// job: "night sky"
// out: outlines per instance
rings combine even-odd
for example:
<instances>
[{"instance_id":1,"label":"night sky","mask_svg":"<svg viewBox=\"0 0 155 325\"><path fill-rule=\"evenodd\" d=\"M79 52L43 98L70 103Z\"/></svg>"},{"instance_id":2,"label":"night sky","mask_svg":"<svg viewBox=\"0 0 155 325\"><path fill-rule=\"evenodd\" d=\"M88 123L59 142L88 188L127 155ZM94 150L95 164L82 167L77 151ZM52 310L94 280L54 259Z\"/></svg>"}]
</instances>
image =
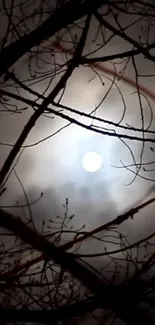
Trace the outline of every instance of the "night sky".
<instances>
[{"instance_id":1,"label":"night sky","mask_svg":"<svg viewBox=\"0 0 155 325\"><path fill-rule=\"evenodd\" d=\"M43 219L47 225L50 218L54 220L58 215L62 216L64 212L63 204L68 197L70 215L75 214L71 224L75 230L85 225L85 230L91 230L110 220L147 199L155 195L155 180L154 163L146 164L154 161L155 155L152 149L154 143L146 142L144 146L141 141L132 140L114 137L93 132L74 124L67 125L69 121L47 113L41 116L27 138L21 151L20 158L5 185L7 189L0 199L0 205L24 218L30 213L27 208L10 209L9 206L27 204L23 188L30 202L37 200L43 191L43 195L39 201L31 206L35 226L40 232ZM143 76L138 77L140 97L137 92L135 69L132 59L117 59L101 63L96 66L87 65L77 67L69 79L65 88L56 98L62 104L91 115L92 119L63 110L63 113L89 126L92 122L95 128L112 134L119 133L132 136L142 137L144 133L127 130L94 120L93 116L114 122L121 125L148 129L154 132L155 122L154 113L155 95L154 90L155 76L148 77L148 75L153 74L154 64L142 55L137 55L134 59L138 73ZM49 53L39 53L37 60L32 50L30 63L30 54L26 54L15 63L8 71L14 72L15 76L27 86L46 97L54 87L64 71L63 65L71 56L73 42L79 39L84 19L81 19L78 24L62 30L52 38L42 43L42 50L50 49ZM0 131L0 166L2 166L6 158L32 113L33 109L27 105L12 99L6 103L6 110L1 104ZM115 54L133 49L133 45L118 36L112 34L108 29L104 27L98 31L99 25L96 18L92 17L83 55L90 54L88 58ZM120 227L131 243L149 234L154 227L154 205L152 204L135 216L133 220L129 220ZM146 42L149 22L145 19L140 20L138 15L130 15L120 12L118 16L118 21L125 30L127 35L138 42ZM102 167L97 171L91 174L82 168L82 159L85 153L94 151L102 157ZM1 78L1 88L32 100L37 99L10 80L4 82ZM18 23L21 16L31 14L35 7L39 9L39 2L28 1L24 8L22 14L18 6L14 10L13 23ZM102 251L102 247L97 241L84 243L79 251L83 253L93 253ZM0 36L2 40L5 33L6 18L4 10L2 10L0 21ZM30 18L25 20L27 30L36 28L38 21ZM105 17L106 21L119 29L114 17L110 11ZM154 38L154 19L149 30L149 42L151 43ZM104 258L101 257L90 262L100 267L104 264ZM107 242L107 249L112 249L115 245ZM144 136L155 139L154 134L147 134ZM24 32L24 26L21 22L20 33ZM95 114L90 113L101 103ZM28 108L18 114L18 110L24 107ZM136 175L137 169L142 162L143 164ZM17 108L17 112L9 112L8 108L13 111ZM11 42L8 36L7 46ZM104 33L104 47L103 42L102 33ZM154 56L154 50L149 52ZM66 127L57 133L64 125ZM49 7L45 1L45 8ZM60 72L56 73L56 66ZM36 102L41 103L41 98ZM63 54L62 49L67 50Z\"/></svg>"}]
</instances>

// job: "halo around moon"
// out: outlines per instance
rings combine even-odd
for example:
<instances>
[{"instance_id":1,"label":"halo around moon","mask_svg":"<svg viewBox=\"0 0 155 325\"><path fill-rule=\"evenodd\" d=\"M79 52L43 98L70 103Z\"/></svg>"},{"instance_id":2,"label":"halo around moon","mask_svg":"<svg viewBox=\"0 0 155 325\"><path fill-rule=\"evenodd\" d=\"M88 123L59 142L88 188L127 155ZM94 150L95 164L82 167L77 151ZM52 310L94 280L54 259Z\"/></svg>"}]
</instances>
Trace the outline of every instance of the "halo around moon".
<instances>
[{"instance_id":1,"label":"halo around moon","mask_svg":"<svg viewBox=\"0 0 155 325\"><path fill-rule=\"evenodd\" d=\"M95 152L89 152L85 154L82 159L82 166L86 171L91 172L95 172L99 170L101 168L102 164L102 160L100 155Z\"/></svg>"}]
</instances>

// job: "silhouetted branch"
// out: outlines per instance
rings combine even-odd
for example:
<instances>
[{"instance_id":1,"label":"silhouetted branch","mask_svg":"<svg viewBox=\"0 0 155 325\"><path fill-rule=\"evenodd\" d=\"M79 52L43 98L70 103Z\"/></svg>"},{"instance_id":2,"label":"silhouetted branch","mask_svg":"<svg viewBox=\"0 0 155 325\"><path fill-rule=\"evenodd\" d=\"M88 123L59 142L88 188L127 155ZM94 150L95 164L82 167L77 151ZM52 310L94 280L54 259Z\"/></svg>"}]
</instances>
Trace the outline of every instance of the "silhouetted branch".
<instances>
[{"instance_id":1,"label":"silhouetted branch","mask_svg":"<svg viewBox=\"0 0 155 325\"><path fill-rule=\"evenodd\" d=\"M85 26L81 35L81 37L73 57L68 63L68 67L66 71L52 91L48 96L43 102L39 109L36 111L34 113L30 118L24 128L7 158L4 163L0 172L0 186L1 186L15 158L19 152L20 149L25 140L38 119L42 114L47 107L55 98L59 93L65 86L68 80L72 74L75 68L78 66L83 49L84 48L88 30L91 16L90 17L90 13L86 19ZM61 113L57 112L58 113L55 112L56 115L59 114L61 115Z\"/></svg>"},{"instance_id":2,"label":"silhouetted branch","mask_svg":"<svg viewBox=\"0 0 155 325\"><path fill-rule=\"evenodd\" d=\"M29 243L33 248L43 252L48 257L52 258L57 263L70 272L74 276L83 282L83 284L92 290L101 294L102 289L106 290L107 288L96 275L92 273L87 269L79 263L76 260L71 254L65 252L61 247L57 247L53 244L48 242L44 237L35 232L26 225L18 218L13 216L5 211L0 210L0 226L5 228L14 233L17 237L21 238L24 242ZM103 289L102 288L103 285Z\"/></svg>"},{"instance_id":3,"label":"silhouetted branch","mask_svg":"<svg viewBox=\"0 0 155 325\"><path fill-rule=\"evenodd\" d=\"M106 62L112 60L120 59L123 58L127 58L141 54L141 50L139 49L135 50L126 51L121 53L119 53L98 57L91 58L83 57L81 59L81 64L90 64L98 62ZM155 42L153 42L153 43L146 47L144 47L145 51L149 51L151 49L155 48Z\"/></svg>"},{"instance_id":4,"label":"silhouetted branch","mask_svg":"<svg viewBox=\"0 0 155 325\"><path fill-rule=\"evenodd\" d=\"M133 39L132 38L128 36L120 30L114 27L110 24L96 11L95 11L94 15L98 21L106 27L111 31L120 37L124 40L128 42L130 44L137 48L140 52L142 54L149 60L155 62L155 58L143 47Z\"/></svg>"},{"instance_id":5,"label":"silhouetted branch","mask_svg":"<svg viewBox=\"0 0 155 325\"><path fill-rule=\"evenodd\" d=\"M2 62L0 70L0 77L21 57L26 53L33 47L40 44L45 39L52 36L57 32L64 28L75 21L83 17L90 12L95 8L99 8L103 4L103 0L97 0L91 3L87 0L83 1L79 0L71 0L60 8L56 9L54 13L44 22L38 28L22 37L21 38L2 50L0 54L0 62Z\"/></svg>"},{"instance_id":6,"label":"silhouetted branch","mask_svg":"<svg viewBox=\"0 0 155 325\"><path fill-rule=\"evenodd\" d=\"M65 306L58 308L54 310L39 310L19 309L21 310L13 309L0 309L0 320L11 321L21 321L30 322L30 321L34 323L38 322L41 323L47 323L52 322L52 324L55 322L63 320L64 321L69 319L73 317L85 315L86 313L91 312L97 309L102 307L102 302L98 302L100 301L94 297L92 298L84 301L78 302L74 304L69 306Z\"/></svg>"}]
</instances>

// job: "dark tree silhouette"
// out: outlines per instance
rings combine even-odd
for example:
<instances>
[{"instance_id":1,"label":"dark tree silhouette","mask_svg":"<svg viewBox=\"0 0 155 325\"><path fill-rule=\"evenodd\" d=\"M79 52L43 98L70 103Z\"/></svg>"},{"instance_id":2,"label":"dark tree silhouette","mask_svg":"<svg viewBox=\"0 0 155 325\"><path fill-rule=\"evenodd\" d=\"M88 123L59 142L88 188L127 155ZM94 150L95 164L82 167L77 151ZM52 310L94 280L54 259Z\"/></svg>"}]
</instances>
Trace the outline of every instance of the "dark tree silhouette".
<instances>
[{"instance_id":1,"label":"dark tree silhouette","mask_svg":"<svg viewBox=\"0 0 155 325\"><path fill-rule=\"evenodd\" d=\"M137 177L154 182L154 146L155 140L153 103L155 95L151 89L139 81L144 78L154 78L153 72L155 59L154 55L155 45L154 38L155 6L153 1L81 0L46 1L41 0L37 2L28 0L18 1L4 1L1 5L1 21L4 29L0 37L0 73L1 81L0 96L1 114L13 113L14 116L28 111L28 120L14 143L1 141L1 146L10 148L0 170L0 189L1 203L0 207L1 245L0 287L1 297L0 319L2 324L9 323L26 322L49 324L54 323L75 324L82 320L106 324L120 321L126 324L154 324L155 316L154 239L155 231L131 243L121 229L121 225L130 220L134 223L139 212L155 202L155 198L148 199L112 220L88 232L83 224L79 230L73 226L74 215L69 214L67 198L64 207L64 213L53 220L44 220L40 234L35 226L31 209L43 196L43 192L35 201L30 201L16 169L19 159L26 148L35 146L60 132L71 124L98 134L119 139L130 153L132 163L128 165L121 160L119 168L125 169L134 175L131 184ZM91 70L103 87L107 81L108 86L98 103L90 113L66 104L64 97L70 80L78 67ZM48 136L28 145L25 142L38 121L42 116L53 119L59 118L67 123ZM119 120L114 118L108 119L99 110L111 91L114 85L120 97L123 107ZM20 184L26 204L21 204L19 200L15 205L6 205L3 200L10 177L13 173ZM126 104L125 96L118 81L133 88L137 103L138 119L134 127L126 120L130 107ZM97 243L99 250L91 254L83 250L86 240L93 244ZM132 147L133 142L140 145L138 162ZM96 263L89 262L99 258L103 267L96 267ZM147 68L149 72L142 73L139 63ZM125 74L131 70L134 78ZM118 41L125 50L119 50ZM24 214L27 207L28 217ZM147 191L150 195L152 188Z\"/></svg>"}]
</instances>

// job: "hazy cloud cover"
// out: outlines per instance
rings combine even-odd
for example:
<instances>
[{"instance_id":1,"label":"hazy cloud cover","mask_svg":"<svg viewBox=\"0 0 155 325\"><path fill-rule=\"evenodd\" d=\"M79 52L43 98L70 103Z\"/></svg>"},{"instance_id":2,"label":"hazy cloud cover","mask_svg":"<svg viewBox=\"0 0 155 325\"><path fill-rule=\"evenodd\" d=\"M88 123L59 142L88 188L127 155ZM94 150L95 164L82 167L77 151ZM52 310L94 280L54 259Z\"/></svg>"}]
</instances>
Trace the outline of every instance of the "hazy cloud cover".
<instances>
[{"instance_id":1,"label":"hazy cloud cover","mask_svg":"<svg viewBox=\"0 0 155 325\"><path fill-rule=\"evenodd\" d=\"M88 131L72 124L54 136L33 146L25 148L16 167L16 171L24 187L30 202L36 199L43 192L43 196L37 204L32 206L35 225L40 229L42 220L63 214L63 204L68 197L70 214L75 214L74 223L75 228L85 224L87 229L91 229L115 217L154 193L154 184L137 176L133 183L134 174L126 169L120 169L113 166L121 166L121 160L125 165L133 164L133 158L131 154L131 148L134 154L137 164L139 164L142 143L134 141L126 140L126 144L118 138L110 137ZM102 75L105 84L101 84L100 78L89 66L85 67L79 66L73 73L67 84L61 103L90 114L101 100L106 97L95 115L119 123L124 112L124 123L137 127L141 127L141 114L136 89L122 79L116 78L115 83L109 88L114 77L101 71L97 71ZM1 143L14 144L29 117L32 113L32 109L30 108L19 114L12 114L8 112L1 112L0 127L0 135ZM47 115L40 118L26 140L25 145L32 145L54 133L69 122L56 117L52 118ZM130 220L123 229L129 233L131 237L136 238L150 230L154 223L153 206L136 216L134 225ZM13 171L6 185L7 189L1 200L1 205L9 205L14 204L18 201L22 204L26 201L19 181ZM81 162L83 155L90 151L95 151L101 155L103 162L102 168L98 172L90 173L83 170ZM112 54L117 52L131 49L128 43L115 36L104 48L104 55ZM26 79L29 74L27 70L27 56L23 56L14 67L14 71L21 81ZM100 39L93 43L96 34L97 22L93 18L85 50L85 54L94 49L95 43L100 43ZM149 74L154 64L145 61L142 55L135 59L141 74L145 73ZM140 22L128 29L128 34L137 40L143 23ZM146 99L142 97L145 125L147 126L150 120L150 111ZM154 92L154 77L150 78L141 78L140 84ZM154 159L154 154L149 148L149 142L144 149L143 156L143 161L150 161ZM2 165L11 149L9 146L1 145L0 165ZM41 93L45 91L48 82L43 80L31 87ZM129 63L125 71L125 76L130 79L135 78L132 63ZM131 24L129 17L122 13L120 20L123 27ZM142 170L140 175L155 179L155 171L146 173ZM75 114L69 114L73 117L89 125L92 121L81 117L77 118ZM121 76L123 64L118 61L115 67ZM38 70L41 74L47 67L46 63L41 62ZM63 62L65 56L58 54L56 58L57 62ZM47 94L59 78L58 76L52 80L51 88L45 93ZM115 70L112 62L107 62L106 67ZM149 99L154 113L154 98ZM103 52L102 47L95 55L100 56ZM109 12L108 21L113 22L113 18ZM106 30L106 39L111 34ZM126 104L126 109L122 100L121 93ZM154 129L154 118L150 128ZM35 97L26 94L31 100ZM18 103L18 108L25 106ZM154 31L150 36L154 37ZM29 80L28 85L33 84ZM108 128L115 130L113 126ZM105 130L108 125L104 124ZM13 99L12 103L17 104ZM12 91L13 86L9 86ZM135 167L131 169L135 172Z\"/></svg>"}]
</instances>

